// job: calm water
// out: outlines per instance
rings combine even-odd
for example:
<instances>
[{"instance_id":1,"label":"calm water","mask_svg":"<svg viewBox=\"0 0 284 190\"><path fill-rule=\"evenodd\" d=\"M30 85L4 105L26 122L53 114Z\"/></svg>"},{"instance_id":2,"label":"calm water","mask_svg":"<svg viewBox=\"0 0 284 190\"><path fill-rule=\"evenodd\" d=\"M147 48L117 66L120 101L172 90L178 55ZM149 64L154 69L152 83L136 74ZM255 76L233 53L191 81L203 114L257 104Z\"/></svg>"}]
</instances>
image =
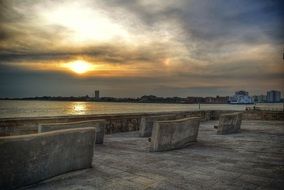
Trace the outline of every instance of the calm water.
<instances>
[{"instance_id":1,"label":"calm water","mask_svg":"<svg viewBox=\"0 0 284 190\"><path fill-rule=\"evenodd\" d=\"M99 102L73 102L51 101L24 101L4 100L0 100L0 118L17 117L25 117L48 116L77 115L92 114L99 114L122 113L131 113L154 112L181 111L186 111L199 110L198 104L158 104L142 103L121 103ZM215 104L201 104L200 109L203 110L245 110L246 105ZM279 109L283 108L283 104L257 104L256 106L269 108L270 109Z\"/></svg>"}]
</instances>

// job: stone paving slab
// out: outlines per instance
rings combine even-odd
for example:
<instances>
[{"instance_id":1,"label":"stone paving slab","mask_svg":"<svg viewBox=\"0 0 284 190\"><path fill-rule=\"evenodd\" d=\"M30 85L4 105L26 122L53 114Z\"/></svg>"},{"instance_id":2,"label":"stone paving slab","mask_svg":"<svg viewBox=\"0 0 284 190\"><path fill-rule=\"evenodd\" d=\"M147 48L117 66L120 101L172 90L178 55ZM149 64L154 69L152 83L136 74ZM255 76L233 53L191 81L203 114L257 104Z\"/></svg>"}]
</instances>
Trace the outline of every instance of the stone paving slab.
<instances>
[{"instance_id":1,"label":"stone paving slab","mask_svg":"<svg viewBox=\"0 0 284 190\"><path fill-rule=\"evenodd\" d=\"M149 146L148 139L139 137L138 132L119 133L111 135L107 135L105 139L105 144L101 145L96 145L95 150L93 164L93 168L80 171L76 171L50 179L26 188L29 189L37 189L41 190L62 189L66 190L89 189L119 190L136 189L167 189L171 190L178 189L184 190L189 189L233 189L255 189L259 190L268 189L284 189L284 121L243 121L241 133L222 136L216 134L216 130L212 127L218 123L217 121L201 122L199 135L197 143L182 149L164 152L149 152Z\"/></svg>"}]
</instances>

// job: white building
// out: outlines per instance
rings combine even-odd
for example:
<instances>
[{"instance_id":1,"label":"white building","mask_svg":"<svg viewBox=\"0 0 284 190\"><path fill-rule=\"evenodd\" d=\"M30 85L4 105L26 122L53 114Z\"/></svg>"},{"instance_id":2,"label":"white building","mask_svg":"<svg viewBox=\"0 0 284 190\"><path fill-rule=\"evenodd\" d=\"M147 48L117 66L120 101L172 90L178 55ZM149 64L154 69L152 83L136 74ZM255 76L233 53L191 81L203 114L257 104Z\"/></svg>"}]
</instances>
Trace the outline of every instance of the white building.
<instances>
[{"instance_id":1,"label":"white building","mask_svg":"<svg viewBox=\"0 0 284 190\"><path fill-rule=\"evenodd\" d=\"M249 96L249 93L245 91L241 90L243 91L239 91L235 92L235 95L230 97L230 103L233 104L253 104L254 102L254 101L253 97Z\"/></svg>"}]
</instances>

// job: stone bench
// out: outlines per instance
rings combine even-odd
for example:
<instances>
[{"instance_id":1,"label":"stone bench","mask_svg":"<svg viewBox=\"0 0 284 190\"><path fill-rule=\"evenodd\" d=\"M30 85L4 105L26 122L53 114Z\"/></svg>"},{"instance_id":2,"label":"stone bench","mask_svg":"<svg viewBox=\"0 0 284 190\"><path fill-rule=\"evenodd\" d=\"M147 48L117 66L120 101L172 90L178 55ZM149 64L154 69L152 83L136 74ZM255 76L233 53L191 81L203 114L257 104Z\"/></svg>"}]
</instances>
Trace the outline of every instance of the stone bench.
<instances>
[{"instance_id":1,"label":"stone bench","mask_svg":"<svg viewBox=\"0 0 284 190\"><path fill-rule=\"evenodd\" d=\"M0 137L0 189L4 189L8 190L36 183L38 182L70 171L88 168L92 167L92 161L94 149L95 135L95 127L88 128L66 129L43 133L26 135L12 136Z\"/></svg>"},{"instance_id":2,"label":"stone bench","mask_svg":"<svg viewBox=\"0 0 284 190\"><path fill-rule=\"evenodd\" d=\"M151 137L152 133L153 126L155 121L173 120L177 119L182 118L185 116L183 115L179 116L171 114L172 115L166 115L150 116L146 116L141 118L139 129L139 136L142 137Z\"/></svg>"},{"instance_id":3,"label":"stone bench","mask_svg":"<svg viewBox=\"0 0 284 190\"><path fill-rule=\"evenodd\" d=\"M221 114L219 118L219 125L214 127L217 128L217 134L221 135L235 133L241 132L240 131L242 119L242 113L238 112L235 113Z\"/></svg>"},{"instance_id":4,"label":"stone bench","mask_svg":"<svg viewBox=\"0 0 284 190\"><path fill-rule=\"evenodd\" d=\"M57 123L53 123L39 124L38 127L38 131L39 133L43 132L47 132L56 130L65 129L80 128L91 127L95 127L96 129L96 144L103 144L104 138L106 121L102 119L100 120L91 120L75 122Z\"/></svg>"},{"instance_id":5,"label":"stone bench","mask_svg":"<svg viewBox=\"0 0 284 190\"><path fill-rule=\"evenodd\" d=\"M155 121L150 142L150 151L163 151L181 148L193 143L197 141L198 132L200 123L200 118L198 117L192 117L190 118L185 118L177 120L161 121Z\"/></svg>"}]
</instances>

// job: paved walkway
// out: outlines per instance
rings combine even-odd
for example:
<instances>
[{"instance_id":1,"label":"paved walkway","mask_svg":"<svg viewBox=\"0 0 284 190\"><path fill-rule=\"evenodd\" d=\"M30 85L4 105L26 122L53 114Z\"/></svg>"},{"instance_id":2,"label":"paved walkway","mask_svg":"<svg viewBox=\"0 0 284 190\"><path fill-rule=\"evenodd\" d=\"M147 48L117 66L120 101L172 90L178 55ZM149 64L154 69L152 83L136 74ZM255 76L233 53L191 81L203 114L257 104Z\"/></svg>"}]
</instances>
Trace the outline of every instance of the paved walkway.
<instances>
[{"instance_id":1,"label":"paved walkway","mask_svg":"<svg viewBox=\"0 0 284 190\"><path fill-rule=\"evenodd\" d=\"M69 173L51 179L30 187L27 189L62 189L66 190L85 189L113 189L117 190L138 189L167 189L171 190L176 189L216 189L220 190L237 189L284 189L284 121L243 121L241 133L232 135L217 135L213 126L217 121L202 122L201 124L197 143L186 148L172 151L155 153L148 152L148 143L147 138L139 138L137 132L119 133L106 136L105 145L96 145L93 166L93 168Z\"/></svg>"}]
</instances>

